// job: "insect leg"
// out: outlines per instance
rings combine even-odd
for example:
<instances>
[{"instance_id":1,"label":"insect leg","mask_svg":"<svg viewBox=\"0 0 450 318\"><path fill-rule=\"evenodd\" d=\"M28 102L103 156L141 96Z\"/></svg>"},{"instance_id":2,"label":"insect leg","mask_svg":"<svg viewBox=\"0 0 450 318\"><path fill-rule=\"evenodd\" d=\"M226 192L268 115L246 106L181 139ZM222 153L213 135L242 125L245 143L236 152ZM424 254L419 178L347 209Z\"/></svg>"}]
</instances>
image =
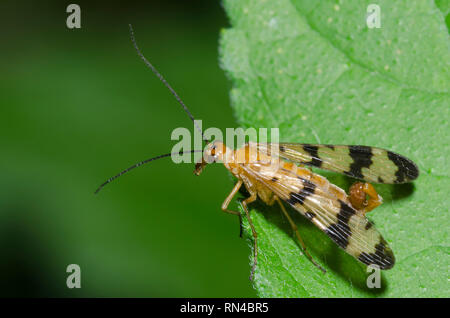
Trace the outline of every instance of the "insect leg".
<instances>
[{"instance_id":1,"label":"insect leg","mask_svg":"<svg viewBox=\"0 0 450 318\"><path fill-rule=\"evenodd\" d=\"M251 194L251 196L241 202L250 226L251 228L254 240L254 261L250 276L250 280L253 280L253 276L256 268L257 262L258 251L257 244L257 233L255 229L248 210L247 204L254 202L257 198L256 192L255 194Z\"/></svg>"},{"instance_id":2,"label":"insect leg","mask_svg":"<svg viewBox=\"0 0 450 318\"><path fill-rule=\"evenodd\" d=\"M228 213L236 215L238 215L239 219L240 233L240 237L242 237L242 217L240 212L236 211L228 210L228 206L232 199L236 194L239 190L243 183L243 181L241 180L239 180L234 187L231 192L227 197L223 203L221 207L222 211Z\"/></svg>"},{"instance_id":3,"label":"insect leg","mask_svg":"<svg viewBox=\"0 0 450 318\"><path fill-rule=\"evenodd\" d=\"M286 217L291 225L292 229L295 233L297 238L301 245L304 252L304 253L313 264L323 272L326 273L326 270L323 268L317 263L314 260L307 250L306 246L299 233L297 225L294 222L289 215L282 203L278 197L276 197L276 200L280 206L283 213Z\"/></svg>"},{"instance_id":4,"label":"insect leg","mask_svg":"<svg viewBox=\"0 0 450 318\"><path fill-rule=\"evenodd\" d=\"M349 192L349 196L348 198L351 203L353 207L365 213L370 211L374 209L382 203L382 197L377 193L375 189L372 185L368 183L356 182L350 187Z\"/></svg>"}]
</instances>

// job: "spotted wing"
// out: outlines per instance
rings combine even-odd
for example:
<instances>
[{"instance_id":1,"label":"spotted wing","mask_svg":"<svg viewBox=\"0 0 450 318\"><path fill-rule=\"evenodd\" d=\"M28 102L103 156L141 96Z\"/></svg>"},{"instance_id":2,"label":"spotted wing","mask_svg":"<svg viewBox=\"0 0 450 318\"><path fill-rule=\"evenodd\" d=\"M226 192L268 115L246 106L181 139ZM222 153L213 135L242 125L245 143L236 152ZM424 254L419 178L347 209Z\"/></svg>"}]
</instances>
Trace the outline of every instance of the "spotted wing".
<instances>
[{"instance_id":1,"label":"spotted wing","mask_svg":"<svg viewBox=\"0 0 450 318\"><path fill-rule=\"evenodd\" d=\"M271 150L276 149L280 157L291 161L341 173L351 177L364 180L373 183L386 183L391 184L411 182L419 176L419 170L415 163L409 159L396 153L383 149L374 147L364 146L329 145L289 143L281 143L271 149L271 144L258 144L258 150L264 153L270 154Z\"/></svg>"},{"instance_id":2,"label":"spotted wing","mask_svg":"<svg viewBox=\"0 0 450 318\"><path fill-rule=\"evenodd\" d=\"M395 262L395 258L391 249L372 223L359 211L354 209L350 204L339 199L324 187L313 182L313 178L306 178L306 173L302 175L300 168L295 172L282 168L275 172L268 170L257 164L249 164L244 167L245 171L262 184L272 191L280 198L310 220L333 240L339 246L364 264L378 266L382 269L392 268Z\"/></svg>"}]
</instances>

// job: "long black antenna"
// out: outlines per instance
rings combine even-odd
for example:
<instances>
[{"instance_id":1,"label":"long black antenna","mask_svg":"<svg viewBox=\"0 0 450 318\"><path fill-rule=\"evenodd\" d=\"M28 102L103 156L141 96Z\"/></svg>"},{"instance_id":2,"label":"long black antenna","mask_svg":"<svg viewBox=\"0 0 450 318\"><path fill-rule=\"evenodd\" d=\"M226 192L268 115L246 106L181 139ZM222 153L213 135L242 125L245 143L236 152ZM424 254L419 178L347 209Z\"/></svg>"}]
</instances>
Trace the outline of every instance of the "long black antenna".
<instances>
[{"instance_id":1,"label":"long black antenna","mask_svg":"<svg viewBox=\"0 0 450 318\"><path fill-rule=\"evenodd\" d=\"M190 118L194 124L196 128L201 134L204 141L208 141L208 140L204 138L204 136L203 132L200 128L195 122L195 120L193 116L187 107L176 92L159 72L145 57L140 50L138 46L134 35L134 31L132 26L133 25L129 24L130 37L133 44L139 56L144 62L160 80L169 90L183 108Z\"/></svg>"},{"instance_id":2,"label":"long black antenna","mask_svg":"<svg viewBox=\"0 0 450 318\"><path fill-rule=\"evenodd\" d=\"M132 166L122 171L116 175L110 178L98 187L94 193L95 194L96 194L106 185L119 177L133 169L143 165L149 162L159 159L172 156L173 155L180 155L184 153L189 153L202 152L202 150L189 150L191 151L187 151L175 153L170 153L161 155L151 158L145 160L135 164Z\"/></svg>"},{"instance_id":3,"label":"long black antenna","mask_svg":"<svg viewBox=\"0 0 450 318\"><path fill-rule=\"evenodd\" d=\"M183 108L190 118L194 124L196 128L201 134L204 141L208 141L204 136L203 132L200 128L196 123L194 118L187 107L175 91L159 72L145 57L140 50L135 39L134 32L131 24L129 24L130 37L133 44L139 56L144 62L160 80L169 90ZM122 171L116 175L110 178L102 184L96 189L95 194L96 194L105 186L114 180L133 169L155 160L171 156L186 153L190 153L201 152L204 150L192 150L178 153L170 153L161 155L151 158L145 160L137 163L130 167Z\"/></svg>"}]
</instances>

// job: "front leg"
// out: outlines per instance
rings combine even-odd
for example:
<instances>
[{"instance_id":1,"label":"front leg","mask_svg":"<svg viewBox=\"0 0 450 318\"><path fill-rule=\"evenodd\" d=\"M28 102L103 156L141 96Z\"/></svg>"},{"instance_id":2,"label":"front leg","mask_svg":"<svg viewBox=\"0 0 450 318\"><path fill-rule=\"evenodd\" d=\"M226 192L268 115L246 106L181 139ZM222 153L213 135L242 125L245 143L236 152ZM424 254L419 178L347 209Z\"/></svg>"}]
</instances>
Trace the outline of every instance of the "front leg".
<instances>
[{"instance_id":1,"label":"front leg","mask_svg":"<svg viewBox=\"0 0 450 318\"><path fill-rule=\"evenodd\" d=\"M243 181L242 180L238 180L238 181L234 187L231 192L227 197L223 203L221 207L222 211L228 213L236 215L238 215L239 219L240 233L240 237L242 237L242 220L241 213L237 211L228 210L228 206L232 199L236 194L239 190L243 183Z\"/></svg>"}]
</instances>

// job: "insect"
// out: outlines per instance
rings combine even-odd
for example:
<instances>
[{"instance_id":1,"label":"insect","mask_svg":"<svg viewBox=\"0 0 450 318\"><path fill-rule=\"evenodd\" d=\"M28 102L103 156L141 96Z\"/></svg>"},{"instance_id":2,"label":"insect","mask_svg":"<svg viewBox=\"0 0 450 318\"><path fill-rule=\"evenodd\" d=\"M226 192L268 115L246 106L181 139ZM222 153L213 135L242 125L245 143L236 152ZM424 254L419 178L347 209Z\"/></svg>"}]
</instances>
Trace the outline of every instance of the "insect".
<instances>
[{"instance_id":1,"label":"insect","mask_svg":"<svg viewBox=\"0 0 450 318\"><path fill-rule=\"evenodd\" d=\"M242 217L240 212L227 209L229 205L241 187L245 187L250 196L240 202L253 234L253 263L250 279L253 278L258 259L258 237L247 206L258 199L268 205L277 204L292 228L306 256L318 268L326 272L310 255L300 235L296 225L290 216L283 203L288 205L308 219L350 255L366 265L375 265L382 269L391 269L395 262L394 254L383 237L366 217L366 213L372 210L383 202L371 183L399 184L413 181L419 176L419 170L415 163L402 155L380 148L363 146L329 145L290 143L269 144L249 142L239 149L235 150L229 148L221 141L216 140L211 142L203 138L207 142L201 162L196 163L194 173L199 176L206 165L215 162L221 162L236 177L237 182L221 206L222 211L239 216L242 236ZM308 166L315 167L340 173L365 182L356 182L349 188L349 194L323 177L311 171ZM131 25L130 26L131 40L139 56L172 93L194 123L194 118L178 95L151 63L143 55L137 45ZM170 153L145 160L130 167L104 182L95 193L108 183L132 169L154 160L173 155ZM203 150L193 150L190 152L200 152Z\"/></svg>"}]
</instances>

